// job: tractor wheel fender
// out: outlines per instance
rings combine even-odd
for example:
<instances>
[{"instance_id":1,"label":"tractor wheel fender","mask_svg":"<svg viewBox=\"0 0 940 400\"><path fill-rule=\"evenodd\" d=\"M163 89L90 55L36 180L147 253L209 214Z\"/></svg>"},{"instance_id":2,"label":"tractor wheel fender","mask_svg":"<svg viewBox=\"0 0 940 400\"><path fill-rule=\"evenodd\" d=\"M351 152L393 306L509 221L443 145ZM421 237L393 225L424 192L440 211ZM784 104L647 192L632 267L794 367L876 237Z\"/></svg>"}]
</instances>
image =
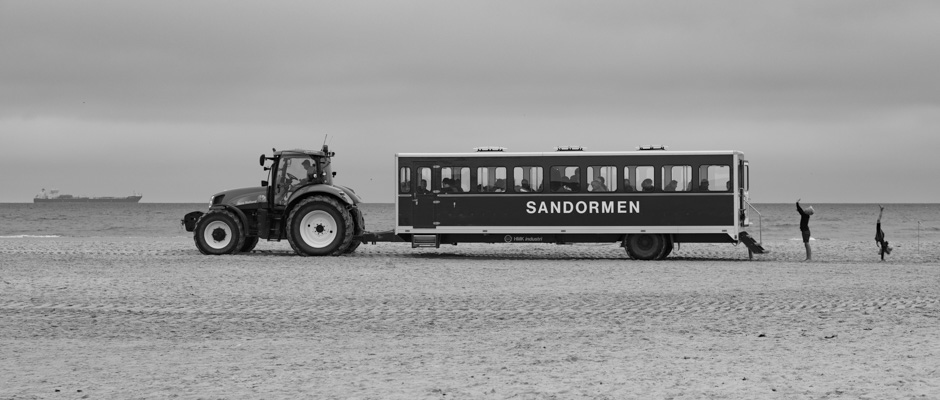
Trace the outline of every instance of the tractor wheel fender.
<instances>
[{"instance_id":1,"label":"tractor wheel fender","mask_svg":"<svg viewBox=\"0 0 940 400\"><path fill-rule=\"evenodd\" d=\"M236 207L229 205L221 204L223 205L217 205L210 207L209 211L216 210L221 210L230 212L238 217L243 227L247 228L249 226L249 222L247 217L245 213L240 209Z\"/></svg>"},{"instance_id":2,"label":"tractor wheel fender","mask_svg":"<svg viewBox=\"0 0 940 400\"><path fill-rule=\"evenodd\" d=\"M342 190L334 186L323 184L316 184L299 188L296 192L291 195L291 199L289 201L289 208L292 208L301 201L310 196L314 196L318 195L323 196L329 196L338 200L341 204L354 205L354 201Z\"/></svg>"}]
</instances>

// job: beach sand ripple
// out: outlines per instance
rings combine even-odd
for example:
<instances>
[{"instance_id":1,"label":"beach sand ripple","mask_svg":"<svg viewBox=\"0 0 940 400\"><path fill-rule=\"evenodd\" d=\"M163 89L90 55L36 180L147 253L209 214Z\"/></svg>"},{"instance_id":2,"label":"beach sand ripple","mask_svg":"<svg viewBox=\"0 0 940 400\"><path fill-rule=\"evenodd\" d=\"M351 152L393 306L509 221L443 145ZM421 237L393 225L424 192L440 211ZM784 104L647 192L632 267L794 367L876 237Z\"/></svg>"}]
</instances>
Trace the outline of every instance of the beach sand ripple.
<instances>
[{"instance_id":1,"label":"beach sand ripple","mask_svg":"<svg viewBox=\"0 0 940 400\"><path fill-rule=\"evenodd\" d=\"M937 243L924 244L920 250L901 245L882 264L871 242L814 241L814 263L801 262L804 247L797 240L765 243L772 252L749 261L745 248L726 245L681 245L667 261L632 262L617 245L465 245L413 250L406 244L364 245L352 256L319 258L295 257L286 243L263 243L251 254L214 257L200 255L188 238L9 238L0 241L0 399L87 398L644 398L685 399L712 398L940 398L940 260Z\"/></svg>"}]
</instances>

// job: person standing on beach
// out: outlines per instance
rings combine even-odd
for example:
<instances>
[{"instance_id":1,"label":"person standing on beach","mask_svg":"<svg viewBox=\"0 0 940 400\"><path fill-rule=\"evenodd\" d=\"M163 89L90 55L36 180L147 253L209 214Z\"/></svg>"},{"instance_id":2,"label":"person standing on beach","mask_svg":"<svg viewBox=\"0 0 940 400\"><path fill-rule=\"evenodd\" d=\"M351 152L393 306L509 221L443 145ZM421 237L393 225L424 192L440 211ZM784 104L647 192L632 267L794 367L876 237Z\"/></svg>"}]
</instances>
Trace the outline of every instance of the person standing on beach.
<instances>
[{"instance_id":1,"label":"person standing on beach","mask_svg":"<svg viewBox=\"0 0 940 400\"><path fill-rule=\"evenodd\" d=\"M808 225L809 220L810 216L814 214L814 210L812 206L810 206L804 211L799 204L801 199L798 199L796 203L796 208L801 216L800 224L800 228L802 235L802 237L806 251L806 261L811 261L811 248L809 243L810 237L810 231Z\"/></svg>"},{"instance_id":2,"label":"person standing on beach","mask_svg":"<svg viewBox=\"0 0 940 400\"><path fill-rule=\"evenodd\" d=\"M885 253L890 254L892 249L889 246L889 242L885 240L885 235L881 228L881 219L883 214L884 208L883 206L879 205L880 208L879 215L876 226L876 232L875 239L876 243L879 247L879 251L882 262L884 260Z\"/></svg>"}]
</instances>

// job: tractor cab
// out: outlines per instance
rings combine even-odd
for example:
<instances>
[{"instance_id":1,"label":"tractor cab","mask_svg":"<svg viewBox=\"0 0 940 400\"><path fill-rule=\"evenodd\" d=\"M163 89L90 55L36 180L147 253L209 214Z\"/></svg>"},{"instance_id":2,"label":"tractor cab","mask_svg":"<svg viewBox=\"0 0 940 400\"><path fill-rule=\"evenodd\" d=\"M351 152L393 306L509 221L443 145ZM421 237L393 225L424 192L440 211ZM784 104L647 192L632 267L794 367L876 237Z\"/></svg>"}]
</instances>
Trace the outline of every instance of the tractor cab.
<instances>
[{"instance_id":1,"label":"tractor cab","mask_svg":"<svg viewBox=\"0 0 940 400\"><path fill-rule=\"evenodd\" d=\"M264 165L266 160L273 160L272 166L266 168L269 172L268 176L269 180L262 182L262 186L268 186L268 196L274 208L283 208L287 206L295 195L301 193L301 189L313 185L333 185L333 175L331 161L332 154L325 145L322 151L295 150L275 151L272 157L261 156L261 164Z\"/></svg>"}]
</instances>

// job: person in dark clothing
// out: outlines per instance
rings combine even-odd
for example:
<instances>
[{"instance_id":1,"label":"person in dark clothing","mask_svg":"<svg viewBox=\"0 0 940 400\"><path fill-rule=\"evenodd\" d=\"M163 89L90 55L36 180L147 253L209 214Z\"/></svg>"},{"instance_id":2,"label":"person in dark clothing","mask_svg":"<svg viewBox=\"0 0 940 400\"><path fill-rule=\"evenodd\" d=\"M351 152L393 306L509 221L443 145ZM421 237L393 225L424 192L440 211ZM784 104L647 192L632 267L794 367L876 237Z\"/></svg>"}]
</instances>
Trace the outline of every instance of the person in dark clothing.
<instances>
[{"instance_id":1,"label":"person in dark clothing","mask_svg":"<svg viewBox=\"0 0 940 400\"><path fill-rule=\"evenodd\" d=\"M881 219L883 214L884 206L879 205L880 208L879 215L876 226L876 232L875 239L876 243L879 247L879 253L882 261L884 261L885 254L890 254L891 250L893 250L889 246L889 242L885 240L885 235L881 228Z\"/></svg>"},{"instance_id":2,"label":"person in dark clothing","mask_svg":"<svg viewBox=\"0 0 940 400\"><path fill-rule=\"evenodd\" d=\"M810 231L808 224L810 216L814 214L814 210L812 206L807 207L805 211L801 208L800 204L800 199L798 199L796 203L796 208L801 216L800 224L800 228L802 235L802 237L806 251L806 261L811 261L811 248L809 243L810 237Z\"/></svg>"}]
</instances>

